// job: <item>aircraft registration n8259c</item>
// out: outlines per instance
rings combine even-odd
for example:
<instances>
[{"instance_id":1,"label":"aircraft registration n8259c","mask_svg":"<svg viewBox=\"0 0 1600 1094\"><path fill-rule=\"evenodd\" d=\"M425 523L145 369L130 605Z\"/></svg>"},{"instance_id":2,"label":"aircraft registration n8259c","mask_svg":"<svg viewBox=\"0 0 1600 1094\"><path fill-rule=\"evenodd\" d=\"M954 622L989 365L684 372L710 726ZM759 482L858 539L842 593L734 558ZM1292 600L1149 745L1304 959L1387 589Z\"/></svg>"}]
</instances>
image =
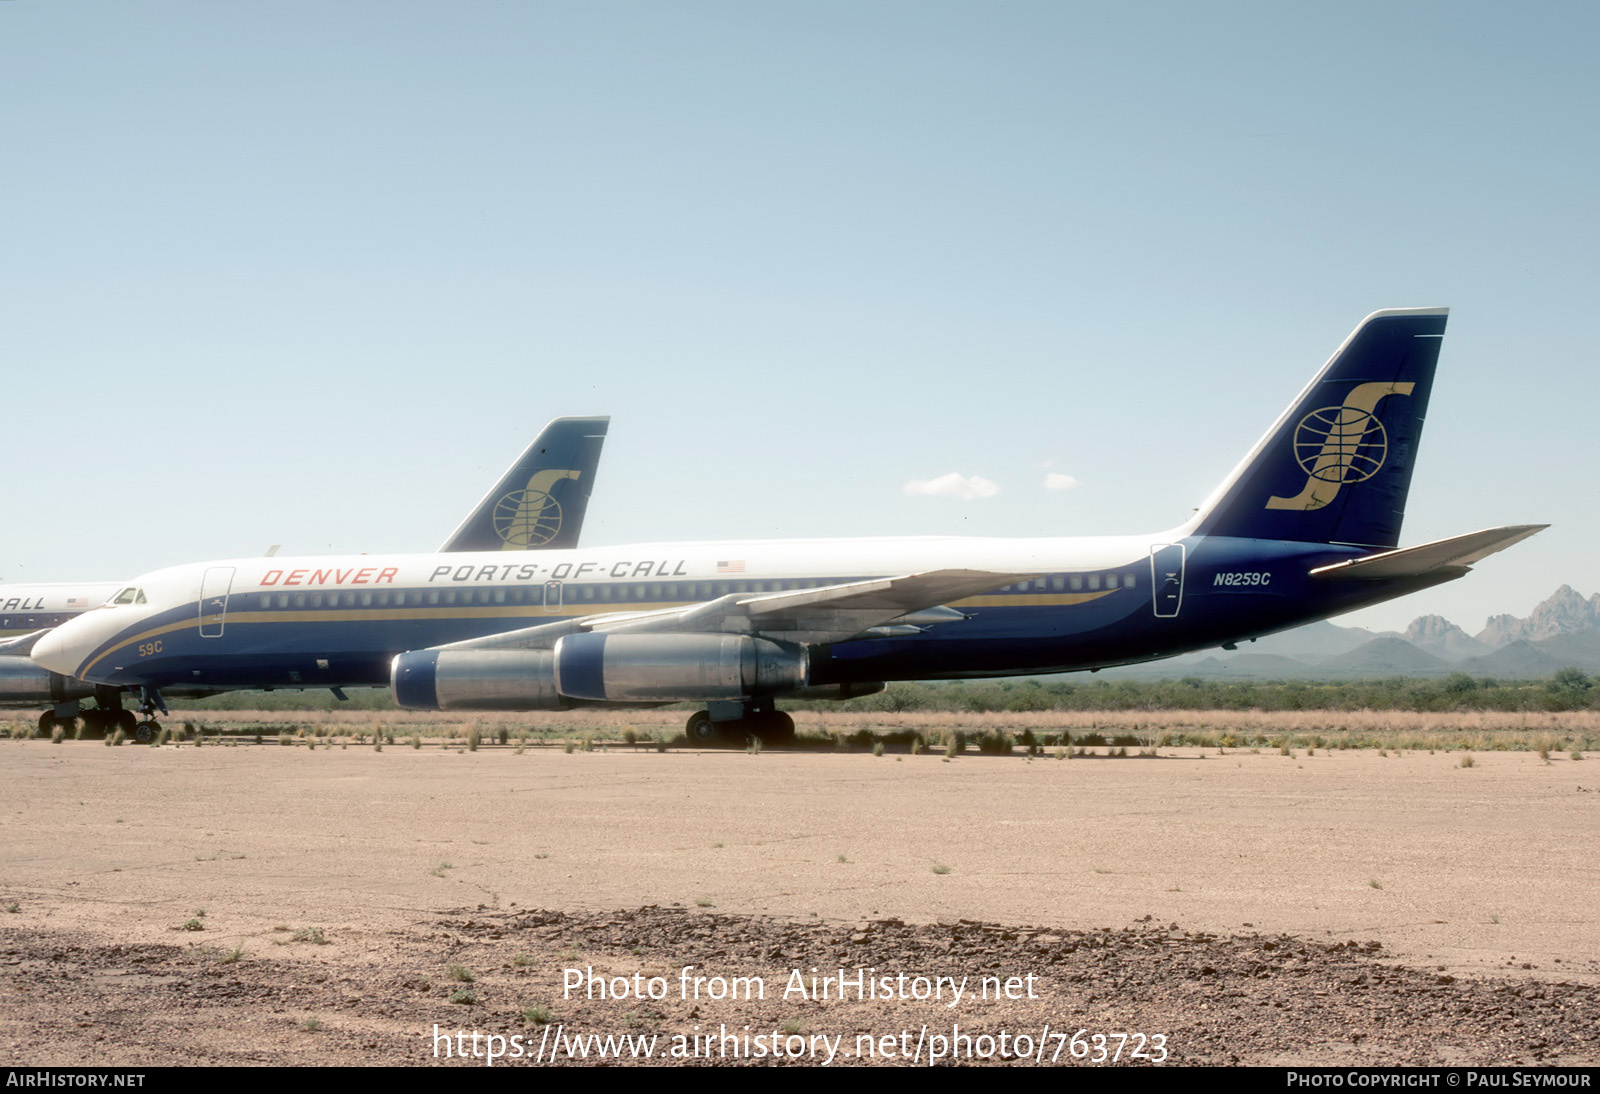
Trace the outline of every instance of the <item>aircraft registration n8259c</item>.
<instances>
[{"instance_id":1,"label":"aircraft registration n8259c","mask_svg":"<svg viewBox=\"0 0 1600 1094\"><path fill-rule=\"evenodd\" d=\"M784 697L843 698L872 692L888 681L1050 673L1146 661L1252 638L1387 600L1460 577L1477 561L1547 526L1497 527L1419 546L1398 548L1400 527L1447 317L1446 309L1397 309L1368 315L1187 524L1155 534L1082 538L903 538L667 543L543 552L537 559L498 553L226 560L160 570L136 580L139 601L89 613L53 631L34 648L34 659L59 673L147 691L180 685L236 688L390 685L402 707L447 710L547 710L611 704L705 703L687 724L691 741L738 734L782 739L794 726L775 704Z\"/></svg>"}]
</instances>

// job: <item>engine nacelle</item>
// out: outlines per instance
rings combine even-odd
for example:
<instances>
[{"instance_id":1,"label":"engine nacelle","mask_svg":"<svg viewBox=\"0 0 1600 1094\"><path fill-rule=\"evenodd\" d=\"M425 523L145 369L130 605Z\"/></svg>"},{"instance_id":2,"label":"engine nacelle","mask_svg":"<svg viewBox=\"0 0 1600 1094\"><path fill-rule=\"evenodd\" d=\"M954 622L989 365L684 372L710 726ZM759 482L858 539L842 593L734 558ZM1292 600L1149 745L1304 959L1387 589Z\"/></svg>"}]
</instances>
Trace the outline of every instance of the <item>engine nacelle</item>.
<instances>
[{"instance_id":1,"label":"engine nacelle","mask_svg":"<svg viewBox=\"0 0 1600 1094\"><path fill-rule=\"evenodd\" d=\"M94 685L49 671L26 657L0 656L0 702L61 703L69 700L89 697L94 694Z\"/></svg>"},{"instance_id":2,"label":"engine nacelle","mask_svg":"<svg viewBox=\"0 0 1600 1094\"><path fill-rule=\"evenodd\" d=\"M885 682L856 682L809 686L784 693L783 698L805 700L843 701L882 692L886 687Z\"/></svg>"},{"instance_id":3,"label":"engine nacelle","mask_svg":"<svg viewBox=\"0 0 1600 1094\"><path fill-rule=\"evenodd\" d=\"M552 650L423 650L400 654L391 663L391 688L397 703L406 709L507 711L563 709L573 700L622 703L733 700L791 692L806 685L808 665L804 650L749 636L713 634L628 635L584 634L564 636Z\"/></svg>"},{"instance_id":4,"label":"engine nacelle","mask_svg":"<svg viewBox=\"0 0 1600 1094\"><path fill-rule=\"evenodd\" d=\"M555 645L555 678L557 690L566 697L613 702L729 700L768 695L805 686L809 667L804 650L749 636L718 634L591 634L566 635Z\"/></svg>"},{"instance_id":5,"label":"engine nacelle","mask_svg":"<svg viewBox=\"0 0 1600 1094\"><path fill-rule=\"evenodd\" d=\"M394 658L391 667L391 688L397 704L406 709L506 711L547 710L562 709L565 705L556 689L552 652L544 650L425 650L405 653Z\"/></svg>"}]
</instances>

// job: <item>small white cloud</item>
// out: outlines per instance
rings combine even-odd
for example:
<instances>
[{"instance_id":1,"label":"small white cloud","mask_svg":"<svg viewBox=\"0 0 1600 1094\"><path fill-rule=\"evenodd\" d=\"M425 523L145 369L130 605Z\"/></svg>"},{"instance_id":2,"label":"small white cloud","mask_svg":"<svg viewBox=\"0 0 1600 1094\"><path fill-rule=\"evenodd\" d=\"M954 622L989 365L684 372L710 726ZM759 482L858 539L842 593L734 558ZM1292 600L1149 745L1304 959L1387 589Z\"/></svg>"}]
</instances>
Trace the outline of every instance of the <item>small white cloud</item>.
<instances>
[{"instance_id":1,"label":"small white cloud","mask_svg":"<svg viewBox=\"0 0 1600 1094\"><path fill-rule=\"evenodd\" d=\"M1079 485L1079 481L1073 476L1061 473L1051 472L1044 477L1044 487L1048 490L1070 490Z\"/></svg>"},{"instance_id":2,"label":"small white cloud","mask_svg":"<svg viewBox=\"0 0 1600 1094\"><path fill-rule=\"evenodd\" d=\"M993 496L1000 491L997 484L978 475L966 476L954 472L929 480L913 480L905 484L903 491L909 495L951 497L966 501Z\"/></svg>"}]
</instances>

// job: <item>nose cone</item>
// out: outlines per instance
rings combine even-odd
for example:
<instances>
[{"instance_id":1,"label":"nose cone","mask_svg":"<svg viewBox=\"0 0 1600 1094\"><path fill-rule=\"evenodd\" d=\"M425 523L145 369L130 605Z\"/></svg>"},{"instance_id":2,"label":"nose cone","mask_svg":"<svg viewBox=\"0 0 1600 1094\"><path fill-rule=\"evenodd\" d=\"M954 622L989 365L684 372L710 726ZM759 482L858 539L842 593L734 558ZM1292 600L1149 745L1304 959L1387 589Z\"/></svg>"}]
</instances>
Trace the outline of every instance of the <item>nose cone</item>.
<instances>
[{"instance_id":1,"label":"nose cone","mask_svg":"<svg viewBox=\"0 0 1600 1094\"><path fill-rule=\"evenodd\" d=\"M81 645L72 640L73 623L69 622L50 631L37 641L29 653L33 661L47 669L65 676L74 677L78 675L77 671L83 660Z\"/></svg>"}]
</instances>

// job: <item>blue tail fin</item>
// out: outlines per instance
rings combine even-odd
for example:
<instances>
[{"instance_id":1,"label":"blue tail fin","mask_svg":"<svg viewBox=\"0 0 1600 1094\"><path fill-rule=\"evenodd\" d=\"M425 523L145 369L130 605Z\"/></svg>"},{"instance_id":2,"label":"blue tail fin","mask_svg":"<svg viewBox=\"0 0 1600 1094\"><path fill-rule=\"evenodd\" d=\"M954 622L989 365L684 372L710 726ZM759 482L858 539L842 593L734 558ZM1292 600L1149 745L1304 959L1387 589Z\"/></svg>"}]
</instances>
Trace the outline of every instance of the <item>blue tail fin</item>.
<instances>
[{"instance_id":1,"label":"blue tail fin","mask_svg":"<svg viewBox=\"0 0 1600 1094\"><path fill-rule=\"evenodd\" d=\"M1447 308L1384 310L1366 318L1201 510L1189 527L1198 534L1389 547L1398 546L1402 519L1448 312Z\"/></svg>"},{"instance_id":2,"label":"blue tail fin","mask_svg":"<svg viewBox=\"0 0 1600 1094\"><path fill-rule=\"evenodd\" d=\"M552 420L439 550L446 552L571 548L577 545L610 417L557 418Z\"/></svg>"}]
</instances>

